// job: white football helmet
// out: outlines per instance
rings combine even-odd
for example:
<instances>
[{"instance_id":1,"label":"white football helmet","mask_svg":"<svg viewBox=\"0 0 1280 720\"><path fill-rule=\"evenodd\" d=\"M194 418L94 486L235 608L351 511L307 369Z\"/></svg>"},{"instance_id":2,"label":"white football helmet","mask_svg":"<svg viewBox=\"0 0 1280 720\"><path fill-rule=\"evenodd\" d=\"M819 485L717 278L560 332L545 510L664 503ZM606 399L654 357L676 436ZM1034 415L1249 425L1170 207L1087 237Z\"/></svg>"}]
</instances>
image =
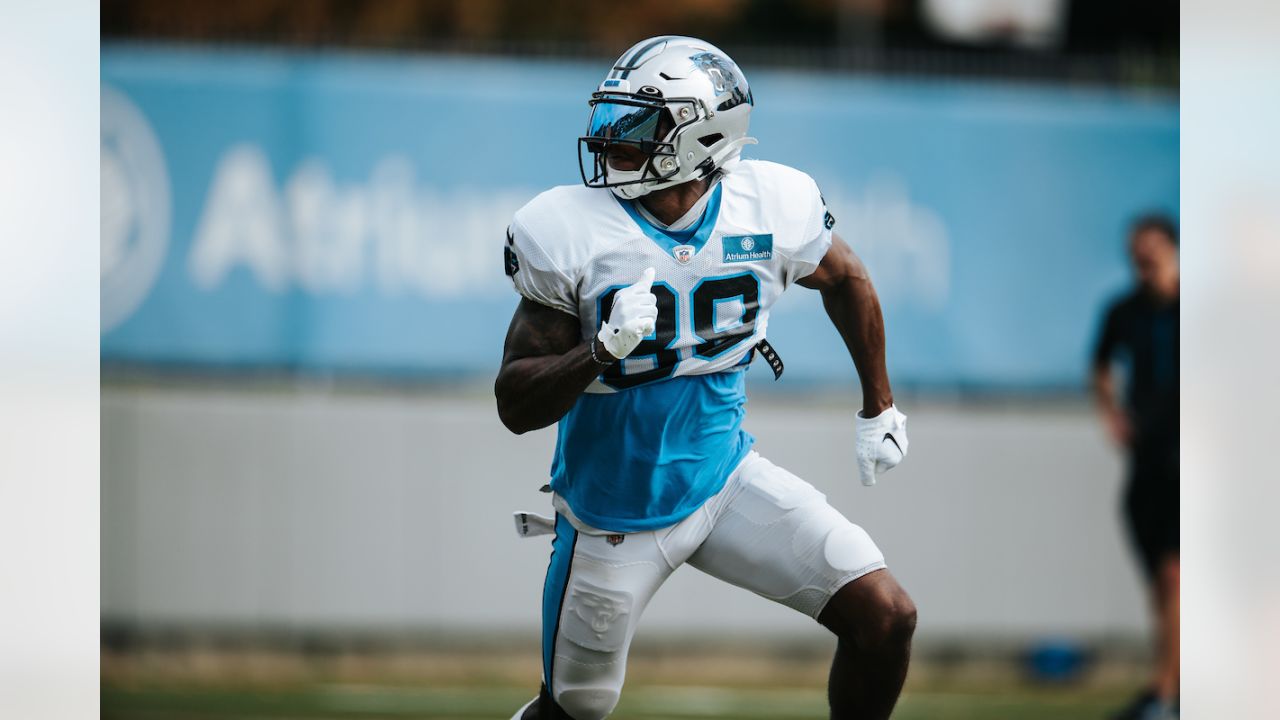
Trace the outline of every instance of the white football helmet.
<instances>
[{"instance_id":1,"label":"white football helmet","mask_svg":"<svg viewBox=\"0 0 1280 720\"><path fill-rule=\"evenodd\" d=\"M738 156L743 146L757 141L746 135L753 99L746 78L733 60L709 42L682 36L661 36L642 41L623 53L590 100L591 112L587 133L579 139L579 162L583 183L590 187L607 187L623 199L634 199L656 190L707 176ZM609 166L605 154L610 144L626 144L641 149L649 158L639 170L621 170Z\"/></svg>"}]
</instances>

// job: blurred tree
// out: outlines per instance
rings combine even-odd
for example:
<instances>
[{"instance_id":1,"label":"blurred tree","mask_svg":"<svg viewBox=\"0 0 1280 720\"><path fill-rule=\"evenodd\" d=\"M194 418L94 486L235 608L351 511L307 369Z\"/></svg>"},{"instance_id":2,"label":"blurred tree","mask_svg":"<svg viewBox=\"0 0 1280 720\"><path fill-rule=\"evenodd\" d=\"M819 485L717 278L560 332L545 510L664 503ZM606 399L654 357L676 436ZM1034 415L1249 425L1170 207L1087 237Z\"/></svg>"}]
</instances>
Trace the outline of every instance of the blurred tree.
<instances>
[{"instance_id":1,"label":"blurred tree","mask_svg":"<svg viewBox=\"0 0 1280 720\"><path fill-rule=\"evenodd\" d=\"M1073 0L1068 7L1066 41L1030 50L1009 44L999 32L984 39L958 41L935 29L929 13L962 0L634 0L623 4L590 0L546 0L537 3L506 0L225 0L215 3L178 3L171 0L101 0L101 24L103 39L156 39L172 41L259 43L305 46L345 46L461 52L511 53L612 58L639 39L664 33L703 36L753 64L765 63L949 74L985 74L1110 81L1125 77L1116 67L1135 52L1160 59L1177 73L1178 6L1151 0L1105 4L1098 0ZM1083 74L1075 57L1088 58Z\"/></svg>"}]
</instances>

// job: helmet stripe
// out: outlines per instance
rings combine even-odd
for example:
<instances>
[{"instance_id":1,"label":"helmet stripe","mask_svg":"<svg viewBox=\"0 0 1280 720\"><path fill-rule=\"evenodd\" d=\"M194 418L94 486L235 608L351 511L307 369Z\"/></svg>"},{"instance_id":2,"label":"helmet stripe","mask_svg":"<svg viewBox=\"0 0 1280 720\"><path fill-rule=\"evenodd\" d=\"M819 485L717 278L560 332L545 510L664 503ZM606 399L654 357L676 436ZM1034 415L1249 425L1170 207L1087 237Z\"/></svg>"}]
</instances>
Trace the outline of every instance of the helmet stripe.
<instances>
[{"instance_id":1,"label":"helmet stripe","mask_svg":"<svg viewBox=\"0 0 1280 720\"><path fill-rule=\"evenodd\" d=\"M682 37L670 35L655 38L650 42L637 50L624 60L621 65L614 68L621 71L620 78L627 78L630 71L636 67L636 64L647 52L661 44L680 37Z\"/></svg>"}]
</instances>

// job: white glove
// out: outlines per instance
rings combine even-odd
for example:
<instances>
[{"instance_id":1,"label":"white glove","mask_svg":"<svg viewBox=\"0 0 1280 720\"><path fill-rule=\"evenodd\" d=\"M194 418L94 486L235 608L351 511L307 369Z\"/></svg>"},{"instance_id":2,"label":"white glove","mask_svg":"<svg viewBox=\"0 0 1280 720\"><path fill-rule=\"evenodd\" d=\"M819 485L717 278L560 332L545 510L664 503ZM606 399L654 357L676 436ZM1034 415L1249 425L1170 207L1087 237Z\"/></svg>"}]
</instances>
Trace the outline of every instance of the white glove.
<instances>
[{"instance_id":1,"label":"white glove","mask_svg":"<svg viewBox=\"0 0 1280 720\"><path fill-rule=\"evenodd\" d=\"M877 475L895 467L902 461L908 451L908 440L905 428L907 416L891 406L873 418L866 418L860 410L856 416L856 454L860 479L863 485L870 486L876 484Z\"/></svg>"},{"instance_id":2,"label":"white glove","mask_svg":"<svg viewBox=\"0 0 1280 720\"><path fill-rule=\"evenodd\" d=\"M649 291L655 275L654 268L650 267L643 272L639 281L616 292L608 321L603 323L597 338L609 353L619 360L627 357L646 336L654 333L657 312L655 296Z\"/></svg>"}]
</instances>

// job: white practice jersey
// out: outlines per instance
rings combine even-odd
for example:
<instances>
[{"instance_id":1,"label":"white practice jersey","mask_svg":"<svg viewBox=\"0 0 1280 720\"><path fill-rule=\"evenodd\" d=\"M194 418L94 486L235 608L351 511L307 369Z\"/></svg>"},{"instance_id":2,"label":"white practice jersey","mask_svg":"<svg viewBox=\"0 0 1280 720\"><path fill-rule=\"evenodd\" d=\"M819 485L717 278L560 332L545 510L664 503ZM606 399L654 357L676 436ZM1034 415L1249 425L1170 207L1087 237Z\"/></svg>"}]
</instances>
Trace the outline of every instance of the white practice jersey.
<instances>
[{"instance_id":1,"label":"white practice jersey","mask_svg":"<svg viewBox=\"0 0 1280 720\"><path fill-rule=\"evenodd\" d=\"M655 333L641 343L629 357L605 371L587 392L610 392L678 376L721 372L747 363L754 346L765 338L770 308L789 284L813 272L830 246L833 221L814 181L806 173L771 162L745 160L733 163L713 189L701 221L681 233L655 227L642 216L631 201L622 200L606 189L564 185L540 194L517 212L507 234L507 271L521 296L579 318L583 340L593 337L610 311L614 291L636 282L647 267L655 268L654 292L658 309Z\"/></svg>"}]
</instances>

